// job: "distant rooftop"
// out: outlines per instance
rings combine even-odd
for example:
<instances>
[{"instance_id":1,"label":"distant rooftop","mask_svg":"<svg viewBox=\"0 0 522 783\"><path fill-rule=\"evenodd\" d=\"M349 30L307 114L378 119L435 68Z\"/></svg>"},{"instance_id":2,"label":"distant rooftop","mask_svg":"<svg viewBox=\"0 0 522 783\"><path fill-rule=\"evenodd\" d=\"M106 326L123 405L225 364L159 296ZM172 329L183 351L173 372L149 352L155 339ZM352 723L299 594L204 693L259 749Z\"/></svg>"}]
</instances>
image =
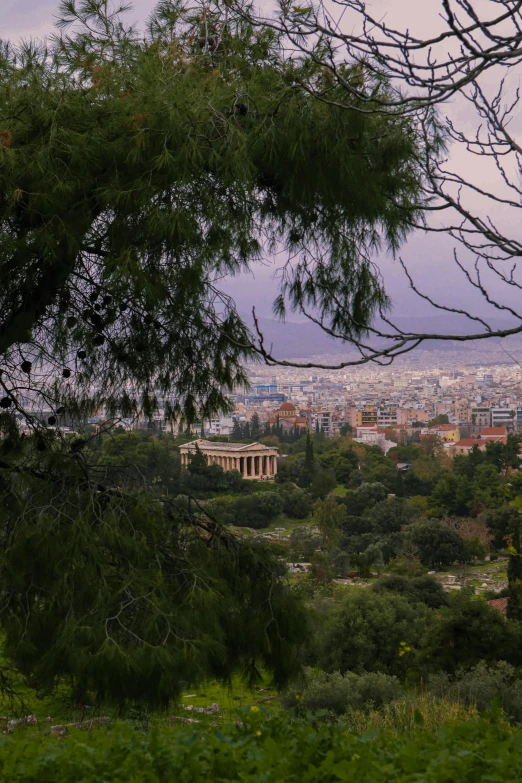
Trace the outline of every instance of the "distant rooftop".
<instances>
[{"instance_id":1,"label":"distant rooftop","mask_svg":"<svg viewBox=\"0 0 522 783\"><path fill-rule=\"evenodd\" d=\"M508 599L505 597L501 598L494 599L486 601L488 604L503 614L506 614L507 609L507 605Z\"/></svg>"}]
</instances>

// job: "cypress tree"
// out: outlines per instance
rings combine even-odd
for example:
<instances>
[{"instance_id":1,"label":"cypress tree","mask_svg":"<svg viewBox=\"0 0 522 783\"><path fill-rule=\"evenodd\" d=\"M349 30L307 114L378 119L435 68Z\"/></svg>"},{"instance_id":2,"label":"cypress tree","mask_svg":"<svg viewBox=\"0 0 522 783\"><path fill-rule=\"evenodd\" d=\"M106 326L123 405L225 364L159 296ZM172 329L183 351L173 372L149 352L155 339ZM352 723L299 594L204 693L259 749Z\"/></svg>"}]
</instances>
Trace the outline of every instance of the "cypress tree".
<instances>
[{"instance_id":1,"label":"cypress tree","mask_svg":"<svg viewBox=\"0 0 522 783\"><path fill-rule=\"evenodd\" d=\"M306 440L305 461L305 469L309 471L310 473L313 472L315 462L313 444L310 437L310 433L308 431Z\"/></svg>"},{"instance_id":2,"label":"cypress tree","mask_svg":"<svg viewBox=\"0 0 522 783\"><path fill-rule=\"evenodd\" d=\"M520 530L519 521L514 521L511 537L511 544L508 548L508 566L507 570L508 586L507 616L512 619L522 621L522 556L520 544Z\"/></svg>"},{"instance_id":3,"label":"cypress tree","mask_svg":"<svg viewBox=\"0 0 522 783\"><path fill-rule=\"evenodd\" d=\"M238 441L242 439L242 429L239 421L237 417L235 417L233 427L232 436L234 440Z\"/></svg>"},{"instance_id":4,"label":"cypress tree","mask_svg":"<svg viewBox=\"0 0 522 783\"><path fill-rule=\"evenodd\" d=\"M251 437L254 439L258 438L260 434L260 425L259 416L256 410L253 415L251 421L250 426L251 430Z\"/></svg>"}]
</instances>

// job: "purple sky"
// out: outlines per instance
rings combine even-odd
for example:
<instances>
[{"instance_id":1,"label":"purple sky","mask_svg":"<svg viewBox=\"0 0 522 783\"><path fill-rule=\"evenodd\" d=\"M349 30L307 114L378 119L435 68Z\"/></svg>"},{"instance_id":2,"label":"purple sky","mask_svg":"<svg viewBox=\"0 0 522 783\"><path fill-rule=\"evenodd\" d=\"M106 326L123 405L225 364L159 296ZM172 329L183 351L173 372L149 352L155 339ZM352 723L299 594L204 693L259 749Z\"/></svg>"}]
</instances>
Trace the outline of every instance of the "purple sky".
<instances>
[{"instance_id":1,"label":"purple sky","mask_svg":"<svg viewBox=\"0 0 522 783\"><path fill-rule=\"evenodd\" d=\"M477 298L465 283L462 273L455 269L452 259L453 242L444 237L417 233L411 238L400 252L419 285L434 298L455 306L471 306ZM58 7L58 0L0 0L2 12L0 18L0 38L15 41L21 38L42 37L52 31L53 19ZM252 275L244 275L228 282L227 287L242 311L248 311L254 303L262 316L269 317L273 298L277 287L273 279L274 271L282 260L272 259L267 266L258 266ZM376 0L372 5L375 15L386 13L391 25L415 27L416 32L432 34L441 24L438 15L440 11L440 0L427 0L417 3L406 0ZM396 315L430 315L425 303L407 290L407 282L398 263L385 257L378 259L388 290L394 302ZM452 151L452 165L458 166L461 171L473 172L480 184L489 185L493 178L498 179L494 171L486 166L478 166L475 159L470 160L458 151ZM138 22L143 22L156 4L151 0L135 0L129 17ZM472 127L473 121L466 104L458 102L447 108L451 115L466 127ZM517 223L508 218L507 223L513 230ZM485 307L481 302L476 309L485 313ZM345 29L352 23L348 18L343 21ZM484 6L484 0L479 0L479 6ZM499 211L498 217L505 218Z\"/></svg>"}]
</instances>

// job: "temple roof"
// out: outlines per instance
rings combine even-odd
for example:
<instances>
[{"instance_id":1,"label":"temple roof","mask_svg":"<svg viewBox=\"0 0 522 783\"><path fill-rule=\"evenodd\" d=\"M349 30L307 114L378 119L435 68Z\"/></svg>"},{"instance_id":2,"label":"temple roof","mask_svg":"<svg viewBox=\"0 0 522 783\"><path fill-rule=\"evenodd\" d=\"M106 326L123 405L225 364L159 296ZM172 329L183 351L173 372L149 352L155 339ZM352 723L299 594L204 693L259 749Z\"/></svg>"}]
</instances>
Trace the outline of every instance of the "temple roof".
<instances>
[{"instance_id":1,"label":"temple roof","mask_svg":"<svg viewBox=\"0 0 522 783\"><path fill-rule=\"evenodd\" d=\"M247 444L224 442L216 442L200 439L199 439L192 442L181 445L179 449L195 449L196 446L203 452L210 450L216 451L243 452L251 450L259 451L260 450L272 451L277 450L276 447L269 447L263 444L256 442L251 444Z\"/></svg>"}]
</instances>

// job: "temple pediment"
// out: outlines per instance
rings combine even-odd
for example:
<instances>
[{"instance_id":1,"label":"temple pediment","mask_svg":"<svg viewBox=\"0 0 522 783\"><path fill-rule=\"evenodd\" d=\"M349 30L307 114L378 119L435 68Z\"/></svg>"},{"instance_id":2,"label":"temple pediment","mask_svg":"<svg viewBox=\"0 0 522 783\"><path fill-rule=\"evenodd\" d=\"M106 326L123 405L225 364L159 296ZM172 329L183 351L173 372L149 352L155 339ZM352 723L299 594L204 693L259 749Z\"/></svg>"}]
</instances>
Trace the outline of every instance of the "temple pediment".
<instances>
[{"instance_id":1,"label":"temple pediment","mask_svg":"<svg viewBox=\"0 0 522 783\"><path fill-rule=\"evenodd\" d=\"M179 449L195 449L196 445L202 452L211 451L220 451L230 453L258 452L263 451L267 453L277 451L277 447L269 447L263 444L257 442L250 444L233 443L223 442L215 442L202 439L199 439L183 445Z\"/></svg>"}]
</instances>

